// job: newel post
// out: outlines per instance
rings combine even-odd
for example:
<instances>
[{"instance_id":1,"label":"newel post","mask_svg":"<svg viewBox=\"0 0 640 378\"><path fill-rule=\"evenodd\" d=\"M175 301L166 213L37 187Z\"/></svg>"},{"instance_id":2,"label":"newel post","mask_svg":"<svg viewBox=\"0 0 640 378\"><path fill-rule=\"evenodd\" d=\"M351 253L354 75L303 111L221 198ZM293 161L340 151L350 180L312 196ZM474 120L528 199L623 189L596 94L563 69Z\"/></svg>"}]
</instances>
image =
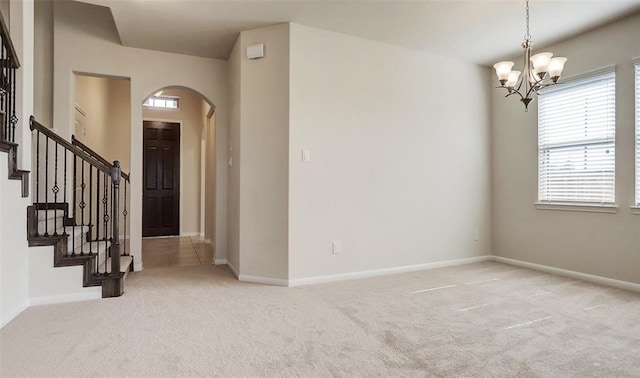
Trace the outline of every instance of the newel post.
<instances>
[{"instance_id":1,"label":"newel post","mask_svg":"<svg viewBox=\"0 0 640 378\"><path fill-rule=\"evenodd\" d=\"M111 171L112 192L113 196L112 209L113 218L112 225L112 238L110 250L111 252L111 271L102 283L102 294L103 298L108 297L116 297L123 294L123 288L124 274L120 272L120 251L119 228L119 187L121 174L120 161L114 161Z\"/></svg>"},{"instance_id":2,"label":"newel post","mask_svg":"<svg viewBox=\"0 0 640 378\"><path fill-rule=\"evenodd\" d=\"M112 225L113 227L111 251L111 273L120 274L120 251L119 228L119 187L121 174L120 161L114 161L111 171L113 192L113 220Z\"/></svg>"}]
</instances>

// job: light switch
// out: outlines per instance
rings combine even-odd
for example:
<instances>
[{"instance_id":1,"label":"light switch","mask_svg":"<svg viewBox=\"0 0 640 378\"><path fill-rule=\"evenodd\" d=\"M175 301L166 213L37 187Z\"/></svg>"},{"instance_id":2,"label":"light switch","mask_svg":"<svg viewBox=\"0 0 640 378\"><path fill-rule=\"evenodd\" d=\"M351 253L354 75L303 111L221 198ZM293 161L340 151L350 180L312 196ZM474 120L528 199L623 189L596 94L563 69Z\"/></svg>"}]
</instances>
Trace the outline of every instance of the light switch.
<instances>
[{"instance_id":1,"label":"light switch","mask_svg":"<svg viewBox=\"0 0 640 378\"><path fill-rule=\"evenodd\" d=\"M303 149L302 152L302 162L310 162L310 150Z\"/></svg>"}]
</instances>

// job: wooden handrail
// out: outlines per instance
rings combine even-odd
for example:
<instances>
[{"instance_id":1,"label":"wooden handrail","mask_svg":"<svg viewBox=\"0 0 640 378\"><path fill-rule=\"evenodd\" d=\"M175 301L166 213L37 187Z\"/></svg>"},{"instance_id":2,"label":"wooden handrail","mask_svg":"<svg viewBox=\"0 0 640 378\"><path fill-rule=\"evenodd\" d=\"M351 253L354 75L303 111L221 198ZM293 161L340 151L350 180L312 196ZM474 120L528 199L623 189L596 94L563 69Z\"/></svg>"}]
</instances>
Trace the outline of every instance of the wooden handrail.
<instances>
[{"instance_id":1,"label":"wooden handrail","mask_svg":"<svg viewBox=\"0 0 640 378\"><path fill-rule=\"evenodd\" d=\"M86 145L80 141L72 134L72 144L78 147L95 159L110 167L113 167L113 164L111 163L96 152ZM121 171L121 177L125 179L129 183L129 175Z\"/></svg>"},{"instance_id":2,"label":"wooden handrail","mask_svg":"<svg viewBox=\"0 0 640 378\"><path fill-rule=\"evenodd\" d=\"M35 120L34 116L30 116L30 127L31 131L36 130L44 134L55 142L61 145L65 148L91 165L95 166L98 169L111 176L111 166L103 164L102 162L98 161L90 156L85 152L78 147L73 145L57 134L44 126Z\"/></svg>"},{"instance_id":3,"label":"wooden handrail","mask_svg":"<svg viewBox=\"0 0 640 378\"><path fill-rule=\"evenodd\" d=\"M2 37L3 44L9 53L9 57L11 60L11 64L12 68L16 69L20 67L20 63L15 49L8 30L7 25L1 12L0 14L0 33Z\"/></svg>"}]
</instances>

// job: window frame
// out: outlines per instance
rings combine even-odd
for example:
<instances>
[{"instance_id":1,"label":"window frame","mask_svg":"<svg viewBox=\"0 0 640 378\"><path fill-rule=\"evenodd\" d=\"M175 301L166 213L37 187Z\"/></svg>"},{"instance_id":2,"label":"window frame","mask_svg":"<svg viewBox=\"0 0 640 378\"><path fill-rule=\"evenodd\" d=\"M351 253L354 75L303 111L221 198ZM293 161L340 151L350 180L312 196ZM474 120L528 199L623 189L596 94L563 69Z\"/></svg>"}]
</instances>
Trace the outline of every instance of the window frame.
<instances>
[{"instance_id":1,"label":"window frame","mask_svg":"<svg viewBox=\"0 0 640 378\"><path fill-rule=\"evenodd\" d=\"M617 95L615 88L613 94L614 116L612 142L613 140L613 202L598 202L564 201L557 199L549 199L545 200L541 199L541 148L545 147L540 144L540 98L538 102L538 118L537 127L538 135L536 151L537 155L537 199L534 205L536 209L545 210L575 211L582 212L617 213L618 209L616 191L616 143L617 121ZM562 81L559 85L580 86L580 81L584 81L587 85L588 80L609 74L613 74L614 85L616 84L617 74L615 66L604 67L604 68L579 75L573 76ZM557 148L571 148L584 143L579 141L565 143L563 147ZM562 90L562 86L557 88L550 88L549 91ZM607 143L606 139L602 139L602 144ZM544 90L539 94L544 96Z\"/></svg>"},{"instance_id":2,"label":"window frame","mask_svg":"<svg viewBox=\"0 0 640 378\"><path fill-rule=\"evenodd\" d=\"M180 110L180 98L177 96L170 96L162 95L158 96L152 95L147 98L143 103L143 106L150 109L159 110L177 111ZM166 100L175 101L176 107L171 107L151 105L146 104L151 100L161 100L168 101Z\"/></svg>"}]
</instances>

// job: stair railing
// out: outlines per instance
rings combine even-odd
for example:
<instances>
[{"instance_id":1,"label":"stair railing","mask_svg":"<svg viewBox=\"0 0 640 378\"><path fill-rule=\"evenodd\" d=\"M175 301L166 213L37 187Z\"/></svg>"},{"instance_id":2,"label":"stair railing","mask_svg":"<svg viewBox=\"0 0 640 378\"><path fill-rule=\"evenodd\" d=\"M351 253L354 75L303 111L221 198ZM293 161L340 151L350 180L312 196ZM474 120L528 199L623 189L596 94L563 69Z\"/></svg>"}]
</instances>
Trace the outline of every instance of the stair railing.
<instances>
[{"instance_id":1,"label":"stair railing","mask_svg":"<svg viewBox=\"0 0 640 378\"><path fill-rule=\"evenodd\" d=\"M96 256L92 273L103 281L103 297L105 289L105 279L113 291L122 293L120 268L119 219L119 185L121 174L120 165L117 161L112 164L105 164L36 121L33 115L30 119L30 129L35 132L34 138L35 158L33 163L35 171L34 203L32 207L36 213L28 227L29 236L35 238L53 236L67 237L71 245L65 257L84 256ZM44 211L46 215L44 222L38 222L38 211ZM63 212L62 221L58 221L59 211ZM112 256L110 266L108 262L110 255Z\"/></svg>"},{"instance_id":2,"label":"stair railing","mask_svg":"<svg viewBox=\"0 0 640 378\"><path fill-rule=\"evenodd\" d=\"M15 138L16 132L15 130L18 119L16 115L16 72L20 65L13 43L10 37L6 22L0 12L0 109L0 141L6 141L15 143Z\"/></svg>"},{"instance_id":3,"label":"stair railing","mask_svg":"<svg viewBox=\"0 0 640 378\"><path fill-rule=\"evenodd\" d=\"M122 241L122 255L125 256L131 255L128 247L129 239L129 232L127 220L128 214L127 206L129 206L127 199L127 192L130 181L130 175L121 171L120 176L123 180L122 188L123 200L122 222L124 235L124 239ZM99 154L76 138L72 134L71 142L74 146L78 147L90 156L105 165L113 169L113 165L107 160Z\"/></svg>"}]
</instances>

